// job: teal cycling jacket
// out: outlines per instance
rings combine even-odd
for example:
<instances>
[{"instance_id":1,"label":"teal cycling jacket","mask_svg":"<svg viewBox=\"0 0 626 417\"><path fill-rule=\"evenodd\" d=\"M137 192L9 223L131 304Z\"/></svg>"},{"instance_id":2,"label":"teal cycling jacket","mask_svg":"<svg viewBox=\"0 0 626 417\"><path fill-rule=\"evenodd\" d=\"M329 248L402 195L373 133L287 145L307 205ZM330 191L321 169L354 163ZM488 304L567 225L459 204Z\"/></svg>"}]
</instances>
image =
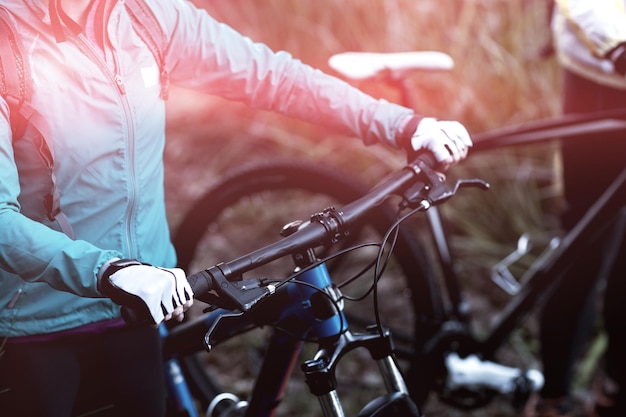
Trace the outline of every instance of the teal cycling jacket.
<instances>
[{"instance_id":1,"label":"teal cycling jacket","mask_svg":"<svg viewBox=\"0 0 626 417\"><path fill-rule=\"evenodd\" d=\"M121 0L107 0L103 26L95 25L97 37L65 31L68 39L57 43L51 27L48 9L42 0L3 0L18 29L30 62L34 88L32 104L49 122L54 150L53 162L40 152L41 139L29 128L22 139L12 143L8 103L0 97L0 336L12 337L55 332L120 316L118 307L98 293L96 282L97 270L111 257L134 258L157 266L174 267L176 262L165 213L163 158L165 139L165 102L161 99L158 62L135 31ZM415 115L411 110L364 95L347 84L295 60L287 52L276 52L243 36L183 0L146 0L165 32L164 61L173 84L330 127L363 140L367 144L384 141L396 146L403 135L407 135L406 121ZM75 233L74 240L61 232L57 224L48 220L42 202L51 161L60 194L60 204Z\"/></svg>"}]
</instances>

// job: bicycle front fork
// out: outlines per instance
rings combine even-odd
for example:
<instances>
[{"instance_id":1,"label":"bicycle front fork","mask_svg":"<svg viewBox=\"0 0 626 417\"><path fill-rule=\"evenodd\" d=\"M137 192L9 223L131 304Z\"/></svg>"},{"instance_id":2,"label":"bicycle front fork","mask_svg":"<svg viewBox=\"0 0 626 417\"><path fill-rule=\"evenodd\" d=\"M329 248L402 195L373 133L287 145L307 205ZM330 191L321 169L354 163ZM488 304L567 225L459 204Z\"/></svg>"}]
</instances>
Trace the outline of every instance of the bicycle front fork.
<instances>
[{"instance_id":1,"label":"bicycle front fork","mask_svg":"<svg viewBox=\"0 0 626 417\"><path fill-rule=\"evenodd\" d=\"M334 343L321 347L313 359L307 361L301 366L311 393L316 395L319 401L325 417L344 417L345 414L338 395L335 369L341 357L350 350L361 347L366 348L377 363L388 394L376 398L368 403L357 416L362 417L383 417L400 415L418 417L423 416L418 408L410 398L406 385L392 353L392 344L390 334L387 330L380 334L378 329L372 329L367 333L353 334L345 331Z\"/></svg>"}]
</instances>

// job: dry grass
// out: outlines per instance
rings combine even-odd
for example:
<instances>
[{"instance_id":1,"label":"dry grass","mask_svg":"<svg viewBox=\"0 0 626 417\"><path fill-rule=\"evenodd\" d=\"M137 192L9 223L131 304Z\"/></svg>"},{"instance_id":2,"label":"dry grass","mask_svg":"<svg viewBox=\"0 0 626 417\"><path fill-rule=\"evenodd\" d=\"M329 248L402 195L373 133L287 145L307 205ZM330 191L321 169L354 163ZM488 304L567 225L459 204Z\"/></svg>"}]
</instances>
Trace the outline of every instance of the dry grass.
<instances>
[{"instance_id":1,"label":"dry grass","mask_svg":"<svg viewBox=\"0 0 626 417\"><path fill-rule=\"evenodd\" d=\"M384 51L437 50L447 52L455 59L456 67L449 73L416 74L413 79L418 110L423 114L461 121L474 133L551 116L558 112L559 76L554 60L540 58L540 51L548 40L545 0L400 0L373 2L369 0L324 0L304 2L298 0L232 1L195 0L198 5L245 34L278 50L286 50L305 62L328 72L327 59L334 53L349 51ZM197 97L194 93L175 91L170 104L168 163L175 168L202 165L202 170L193 172L194 180L171 196L175 200L192 200L213 181L215 175L242 161L280 153L327 159L375 178L383 171L402 162L402 155L379 147L364 148L357 139L338 137L325 129L264 112L248 110L239 105L212 98ZM359 83L358 87L374 95L398 101L398 93L379 84ZM480 160L481 165L492 165L493 160Z\"/></svg>"},{"instance_id":2,"label":"dry grass","mask_svg":"<svg viewBox=\"0 0 626 417\"><path fill-rule=\"evenodd\" d=\"M545 0L401 0L374 2L365 0L323 0L312 2L293 0L267 0L262 2L196 0L197 4L208 9L214 16L253 38L277 50L286 50L306 63L330 72L326 63L330 54L347 51L384 51L437 50L447 52L455 59L456 67L450 75L416 75L420 110L424 113L462 120L473 131L478 132L490 128L522 122L551 115L558 111L558 79L553 61L540 59L540 51L548 40Z\"/></svg>"}]
</instances>

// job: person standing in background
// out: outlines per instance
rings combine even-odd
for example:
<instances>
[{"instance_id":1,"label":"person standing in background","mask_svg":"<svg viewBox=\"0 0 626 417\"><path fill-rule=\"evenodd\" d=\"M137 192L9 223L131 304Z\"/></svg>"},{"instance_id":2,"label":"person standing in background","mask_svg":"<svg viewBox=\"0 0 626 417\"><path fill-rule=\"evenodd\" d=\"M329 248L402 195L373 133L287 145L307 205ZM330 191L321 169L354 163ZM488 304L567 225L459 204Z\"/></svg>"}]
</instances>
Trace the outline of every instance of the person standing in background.
<instances>
[{"instance_id":1,"label":"person standing in background","mask_svg":"<svg viewBox=\"0 0 626 417\"><path fill-rule=\"evenodd\" d=\"M610 248L592 242L584 263L575 264L566 280L569 284L549 297L542 313L540 337L545 381L535 412L536 417L573 416L571 388L575 362L588 338L594 316L599 274L607 253L618 251L604 289L603 308L604 325L608 336L608 345L604 360L604 372L595 389L592 416L626 416L626 341L626 249L622 231ZM553 8L552 35L556 54L563 71L562 110L564 114L581 114L626 108L626 1L556 0ZM561 218L564 230L570 230L585 213L608 185L615 179L626 166L626 137L569 140L562 141L563 178L566 206ZM626 206L625 195L619 205Z\"/></svg>"}]
</instances>

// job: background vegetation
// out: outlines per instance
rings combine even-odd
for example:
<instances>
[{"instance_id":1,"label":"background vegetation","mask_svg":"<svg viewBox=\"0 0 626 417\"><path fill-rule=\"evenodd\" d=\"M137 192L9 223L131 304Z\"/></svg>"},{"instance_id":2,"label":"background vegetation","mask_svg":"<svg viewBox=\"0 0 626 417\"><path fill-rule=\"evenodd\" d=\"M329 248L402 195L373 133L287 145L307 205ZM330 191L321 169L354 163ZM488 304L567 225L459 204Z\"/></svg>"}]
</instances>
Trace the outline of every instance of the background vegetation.
<instances>
[{"instance_id":1,"label":"background vegetation","mask_svg":"<svg viewBox=\"0 0 626 417\"><path fill-rule=\"evenodd\" d=\"M516 125L556 115L559 111L559 70L553 56L543 54L550 41L548 19L548 0L232 0L193 0L198 7L205 8L216 18L276 50L286 50L305 63L332 73L326 62L332 54L346 51L397 52L416 50L438 50L449 54L455 59L455 68L451 72L418 74L411 76L418 110L423 114L463 122L474 135L496 128ZM365 147L357 140L340 136L323 128L262 111L251 111L238 104L211 97L202 97L191 91L174 90L169 101L168 144L166 151L167 193L170 220L174 229L188 206L216 181L221 173L241 163L280 156L300 156L323 159L350 169L373 183L381 174L405 162L403 153L379 146ZM554 146L544 146L512 152L471 156L452 175L478 175L493 183L492 191L459 197L445 207L445 214L456 233L455 252L473 287L481 294L494 285L487 279L474 280L475 276L514 249L517 237L524 231L538 232L559 227L552 220L554 201L559 202L558 167ZM398 92L380 83L358 83L358 87L375 96L399 102ZM490 290L487 299L474 298L488 319L502 297L500 290Z\"/></svg>"},{"instance_id":2,"label":"background vegetation","mask_svg":"<svg viewBox=\"0 0 626 417\"><path fill-rule=\"evenodd\" d=\"M259 3L248 0L195 0L196 4L243 33L278 50L286 50L306 63L332 73L327 64L328 58L335 53L349 51L395 52L417 50L436 50L446 52L454 58L456 65L452 72L420 74L412 76L418 110L423 114L462 121L473 134L497 127L508 126L550 116L558 112L559 76L554 60L542 58L540 52L549 41L546 0L318 0L314 2L295 0L265 0ZM204 175L195 175L172 199L192 198L209 184L214 175L241 161L280 153L297 154L329 159L362 172L366 166L374 179L378 176L376 160L392 165L403 158L376 146L365 149L357 139L339 137L323 129L264 112L248 110L239 105L212 98L200 97L189 91L174 91L170 105L168 161L186 168L202 159ZM399 101L398 92L377 83L359 83L358 87L376 96Z\"/></svg>"},{"instance_id":3,"label":"background vegetation","mask_svg":"<svg viewBox=\"0 0 626 417\"><path fill-rule=\"evenodd\" d=\"M314 2L295 0L232 0L194 0L197 5L244 34L277 50L286 50L305 63L332 73L326 62L332 54L347 51L398 52L416 50L437 50L450 54L456 62L451 72L414 74L411 78L417 110L423 114L463 122L473 135L496 128L521 124L555 115L559 112L559 70L553 56L544 57L542 52L550 43L548 11L549 0L318 0ZM266 112L249 110L241 105L187 91L174 90L169 105L169 142L166 155L171 223L175 227L187 204L194 200L226 170L244 162L286 155L323 159L347 168L373 182L388 170L404 162L404 154L379 146L364 147L359 140L339 136L325 129ZM552 150L542 147L504 155L472 155L453 174L477 173L494 185L504 180L515 182L523 187L502 186L485 196L471 196L454 204L462 208L462 216L455 215L453 204L445 208L462 228L483 237L484 249L493 252L495 257L510 249L521 232L544 227L550 219L537 211L537 205L527 203L529 199L550 198L558 194ZM375 96L399 102L399 92L379 82L360 82L356 86Z\"/></svg>"}]
</instances>

